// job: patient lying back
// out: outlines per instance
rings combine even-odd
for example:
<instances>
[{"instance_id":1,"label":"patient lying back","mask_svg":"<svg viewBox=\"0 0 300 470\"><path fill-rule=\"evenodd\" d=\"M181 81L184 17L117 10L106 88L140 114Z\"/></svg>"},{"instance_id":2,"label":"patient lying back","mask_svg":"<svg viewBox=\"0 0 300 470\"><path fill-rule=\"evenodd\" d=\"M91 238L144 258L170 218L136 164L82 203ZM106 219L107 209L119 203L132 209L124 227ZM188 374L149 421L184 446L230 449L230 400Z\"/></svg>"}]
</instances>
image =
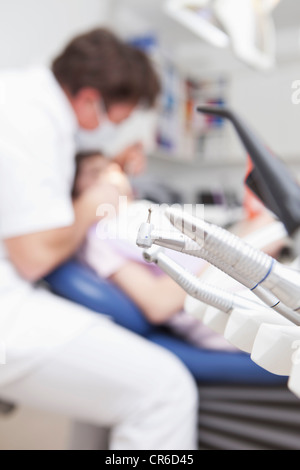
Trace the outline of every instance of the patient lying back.
<instances>
[{"instance_id":1,"label":"patient lying back","mask_svg":"<svg viewBox=\"0 0 300 470\"><path fill-rule=\"evenodd\" d=\"M198 320L185 312L184 307L186 292L156 266L144 261L141 249L136 246L136 236L141 222L145 220L151 203L143 200L135 200L128 180L125 174L117 164L111 162L98 152L91 152L77 155L77 168L73 192L74 199L90 185L98 184L100 179L107 178L110 182L122 179L124 186L124 196L120 199L118 210L105 204L99 208L100 221L89 232L79 254L80 259L92 268L100 277L108 279L122 290L135 303L150 322L156 324L162 324L169 327L178 335L199 347L222 350L231 350L235 349L222 337L205 326ZM200 276L205 270L207 266L206 262L198 258L183 255L173 251L167 250L169 256L181 264L191 272ZM162 229L168 230L171 228L167 219L163 217L159 207L153 211L154 223L156 216Z\"/></svg>"}]
</instances>

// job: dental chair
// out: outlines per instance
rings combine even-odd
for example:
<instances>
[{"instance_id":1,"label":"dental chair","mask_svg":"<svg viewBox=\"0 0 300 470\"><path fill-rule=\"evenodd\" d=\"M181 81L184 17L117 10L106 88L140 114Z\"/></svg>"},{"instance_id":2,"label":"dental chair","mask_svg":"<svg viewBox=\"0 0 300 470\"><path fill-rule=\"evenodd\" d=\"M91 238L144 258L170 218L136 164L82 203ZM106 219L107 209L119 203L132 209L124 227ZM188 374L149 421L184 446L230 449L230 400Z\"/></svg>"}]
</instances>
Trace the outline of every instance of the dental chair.
<instances>
[{"instance_id":1,"label":"dental chair","mask_svg":"<svg viewBox=\"0 0 300 470\"><path fill-rule=\"evenodd\" d=\"M166 329L149 324L134 304L123 294L108 282L100 279L90 270L76 261L72 260L47 277L47 282L53 292L90 308L94 311L110 315L113 321L174 353L187 367L198 384L200 400L198 426L198 441L199 449L257 450L262 449L273 450L300 450L300 411L299 400L287 387L288 377L272 374L252 361L248 353L240 352L217 352L202 350L184 342ZM245 181L262 201L283 223L289 236L297 242L297 234L300 223L300 188L293 180L285 167L257 138L238 117L229 110L202 106L198 108L198 112L217 115L230 120L235 127L255 167L251 181Z\"/></svg>"},{"instance_id":2,"label":"dental chair","mask_svg":"<svg viewBox=\"0 0 300 470\"><path fill-rule=\"evenodd\" d=\"M287 381L286 377L274 375L255 364L248 355L242 352L213 352L197 348L187 343L164 328L151 325L129 298L107 280L100 279L92 270L75 260L70 260L47 277L46 282L53 293L85 306L98 313L108 315L118 324L171 351L185 364L197 382L200 396L199 415L199 449L228 449L232 450L263 449L300 449L300 411L299 402L286 386Z\"/></svg>"}]
</instances>

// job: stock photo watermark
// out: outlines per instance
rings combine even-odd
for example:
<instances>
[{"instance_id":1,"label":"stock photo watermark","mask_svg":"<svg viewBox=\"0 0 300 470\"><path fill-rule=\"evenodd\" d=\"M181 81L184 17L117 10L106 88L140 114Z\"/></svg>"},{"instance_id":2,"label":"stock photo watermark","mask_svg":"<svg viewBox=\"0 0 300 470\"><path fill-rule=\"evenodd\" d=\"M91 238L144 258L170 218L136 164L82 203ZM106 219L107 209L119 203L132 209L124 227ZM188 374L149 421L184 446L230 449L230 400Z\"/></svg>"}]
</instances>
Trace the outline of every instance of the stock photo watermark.
<instances>
[{"instance_id":1,"label":"stock photo watermark","mask_svg":"<svg viewBox=\"0 0 300 470\"><path fill-rule=\"evenodd\" d=\"M199 219L204 219L204 215L205 209L204 204L157 204L145 201L134 203L125 196L120 196L118 207L110 204L103 204L99 205L96 214L99 220L96 227L96 234L98 239L105 240L118 240L122 241L135 240L142 224L148 221L150 228L156 232L159 231L162 236L166 238L171 238L180 232L184 233L188 233L190 237L197 232L197 238L201 240L201 235L192 221ZM168 210L169 217L165 216Z\"/></svg>"},{"instance_id":2,"label":"stock photo watermark","mask_svg":"<svg viewBox=\"0 0 300 470\"><path fill-rule=\"evenodd\" d=\"M2 341L0 341L0 366L6 364L6 346L4 342Z\"/></svg>"},{"instance_id":3,"label":"stock photo watermark","mask_svg":"<svg viewBox=\"0 0 300 470\"><path fill-rule=\"evenodd\" d=\"M292 104L298 105L299 103L300 105L300 79L298 80L294 80L291 87L293 91L292 92L291 98Z\"/></svg>"}]
</instances>

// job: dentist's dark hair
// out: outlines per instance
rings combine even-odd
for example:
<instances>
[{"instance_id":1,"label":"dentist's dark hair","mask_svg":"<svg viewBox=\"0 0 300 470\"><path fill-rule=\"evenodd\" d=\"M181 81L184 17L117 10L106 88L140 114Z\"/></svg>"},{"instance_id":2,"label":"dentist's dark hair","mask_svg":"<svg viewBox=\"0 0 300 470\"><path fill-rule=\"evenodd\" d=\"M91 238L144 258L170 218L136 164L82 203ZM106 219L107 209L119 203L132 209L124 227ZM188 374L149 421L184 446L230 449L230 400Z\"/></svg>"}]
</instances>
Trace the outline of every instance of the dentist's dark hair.
<instances>
[{"instance_id":1,"label":"dentist's dark hair","mask_svg":"<svg viewBox=\"0 0 300 470\"><path fill-rule=\"evenodd\" d=\"M123 102L136 104L140 103L149 108L154 106L160 90L160 81L157 73L149 57L142 51L125 43L109 30L102 28L98 28L76 37L69 43L58 57L52 62L52 70L57 80L61 86L66 88L73 96L81 89L85 87L91 87L98 90L101 94L106 106L110 107L111 103Z\"/></svg>"}]
</instances>

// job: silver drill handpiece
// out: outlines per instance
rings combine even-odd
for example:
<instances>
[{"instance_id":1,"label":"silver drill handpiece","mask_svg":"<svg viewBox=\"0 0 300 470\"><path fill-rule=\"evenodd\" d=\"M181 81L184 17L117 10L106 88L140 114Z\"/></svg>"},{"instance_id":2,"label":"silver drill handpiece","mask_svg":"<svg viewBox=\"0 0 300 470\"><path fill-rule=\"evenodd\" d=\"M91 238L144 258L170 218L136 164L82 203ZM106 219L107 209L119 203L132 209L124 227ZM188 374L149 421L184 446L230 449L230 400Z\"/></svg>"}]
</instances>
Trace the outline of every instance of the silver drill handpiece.
<instances>
[{"instance_id":1,"label":"silver drill handpiece","mask_svg":"<svg viewBox=\"0 0 300 470\"><path fill-rule=\"evenodd\" d=\"M235 271L240 278L245 278L252 282L252 289L262 286L269 290L282 302L290 308L294 310L300 309L300 273L285 266L278 262L270 256L255 248L229 232L219 227L180 211L168 208L166 214L172 224L181 231L195 241L214 257Z\"/></svg>"}]
</instances>

